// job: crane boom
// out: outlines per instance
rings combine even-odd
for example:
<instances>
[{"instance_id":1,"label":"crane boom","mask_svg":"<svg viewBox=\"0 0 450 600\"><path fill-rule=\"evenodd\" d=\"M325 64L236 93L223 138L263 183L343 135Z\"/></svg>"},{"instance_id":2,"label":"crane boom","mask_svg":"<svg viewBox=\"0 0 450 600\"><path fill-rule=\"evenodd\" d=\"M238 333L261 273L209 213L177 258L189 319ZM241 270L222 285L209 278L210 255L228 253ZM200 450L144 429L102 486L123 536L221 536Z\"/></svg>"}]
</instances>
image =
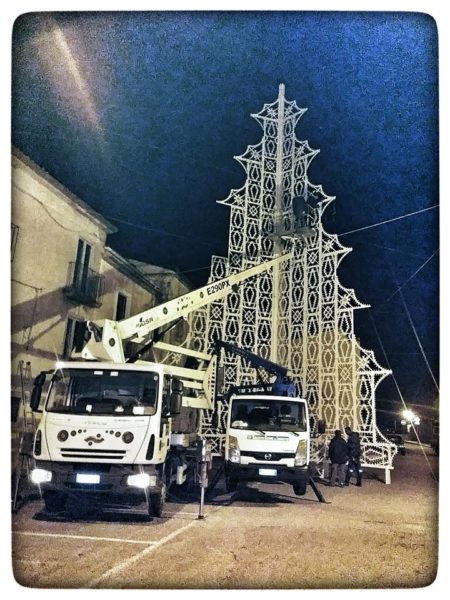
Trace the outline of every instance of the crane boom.
<instances>
[{"instance_id":1,"label":"crane boom","mask_svg":"<svg viewBox=\"0 0 450 600\"><path fill-rule=\"evenodd\" d=\"M289 376L287 368L262 357L246 349L220 339L214 341L214 348L217 355L222 348L229 353L239 356L249 363L259 372L259 368L262 368L271 375L276 375L274 383L268 384L261 382L255 385L232 385L228 394L235 393L247 393L264 390L281 396L290 396L295 397L297 393L295 384Z\"/></svg>"},{"instance_id":2,"label":"crane boom","mask_svg":"<svg viewBox=\"0 0 450 600\"><path fill-rule=\"evenodd\" d=\"M219 350L222 348L226 351L241 357L253 366L257 368L260 367L267 371L270 375L276 375L282 377L286 376L288 372L287 368L262 357L251 352L245 348L240 347L228 342L218 339L214 343L216 349Z\"/></svg>"},{"instance_id":3,"label":"crane boom","mask_svg":"<svg viewBox=\"0 0 450 600\"><path fill-rule=\"evenodd\" d=\"M192 312L212 302L223 298L232 291L235 291L240 283L271 268L292 257L289 252L272 260L259 264L241 272L236 273L186 294L121 321L115 321L107 319L88 322L88 328L91 333L90 338L81 352L82 359L106 360L118 363L125 362L123 347L124 341L131 341L141 343L148 341L150 334L157 329L186 316Z\"/></svg>"}]
</instances>

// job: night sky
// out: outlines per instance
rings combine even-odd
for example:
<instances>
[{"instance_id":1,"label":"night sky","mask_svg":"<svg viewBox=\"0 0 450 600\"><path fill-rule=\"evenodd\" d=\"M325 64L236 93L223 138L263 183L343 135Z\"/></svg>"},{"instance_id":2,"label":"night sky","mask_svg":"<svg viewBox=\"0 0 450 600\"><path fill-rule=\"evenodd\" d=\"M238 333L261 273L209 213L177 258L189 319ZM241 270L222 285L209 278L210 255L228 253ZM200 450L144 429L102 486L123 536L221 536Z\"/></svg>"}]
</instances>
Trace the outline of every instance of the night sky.
<instances>
[{"instance_id":1,"label":"night sky","mask_svg":"<svg viewBox=\"0 0 450 600\"><path fill-rule=\"evenodd\" d=\"M343 285L354 288L358 298L373 308L355 312L355 331L363 346L374 350L379 363L392 369L406 403L432 404L438 393L420 347L438 384L438 339L439 331L438 246L438 186L438 70L436 25L430 16L411 13L256 12L236 13L136 13L26 14L16 21L13 33L13 144L119 228L107 243L125 256L176 269L198 286L205 284L212 254L227 255L229 209L215 203L245 183L244 171L232 157L261 140L261 128L250 115L277 98L279 82L286 84L286 98L307 109L297 128L297 137L321 151L310 166L309 179L337 199L326 212L325 227L353 249L338 270ZM376 395L383 400L400 400L392 376L381 384ZM360 231L353 231L414 212L418 214Z\"/></svg>"}]
</instances>

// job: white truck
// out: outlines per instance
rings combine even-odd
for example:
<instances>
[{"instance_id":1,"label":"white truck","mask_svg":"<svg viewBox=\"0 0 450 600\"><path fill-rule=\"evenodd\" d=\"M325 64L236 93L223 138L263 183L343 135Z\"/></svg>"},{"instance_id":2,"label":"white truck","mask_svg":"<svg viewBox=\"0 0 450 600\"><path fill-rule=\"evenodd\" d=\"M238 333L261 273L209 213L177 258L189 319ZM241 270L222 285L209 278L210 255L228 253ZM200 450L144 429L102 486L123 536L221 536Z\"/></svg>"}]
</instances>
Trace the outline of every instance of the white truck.
<instances>
[{"instance_id":1,"label":"white truck","mask_svg":"<svg viewBox=\"0 0 450 600\"><path fill-rule=\"evenodd\" d=\"M286 254L218 281L122 321L103 320L89 323L90 337L77 360L58 362L52 372L42 372L35 380L30 403L32 410L38 411L46 377L50 375L50 383L33 447L35 467L31 472L31 481L40 486L47 512L63 511L67 504L77 513L101 501L102 505L137 505L145 501L150 515L161 516L168 488L172 483L184 484L189 471L195 470L201 451L205 460L205 444L198 445L198 412L213 407L215 357L158 341L157 331L209 303L224 297L243 281L268 269L290 257ZM194 358L199 365L195 369L125 358L124 345L129 340L153 346L161 351L177 352Z\"/></svg>"},{"instance_id":2,"label":"white truck","mask_svg":"<svg viewBox=\"0 0 450 600\"><path fill-rule=\"evenodd\" d=\"M225 478L227 491L234 491L240 481L263 481L267 483L284 482L292 484L295 494L304 495L310 479L310 424L307 401L298 396L295 384L288 376L288 369L225 341L217 340L216 349L222 348L227 352L237 354L257 369L262 368L275 377L274 382L242 386L233 386L228 395L228 407L225 444ZM324 432L324 423L320 422L318 426L320 432Z\"/></svg>"},{"instance_id":3,"label":"white truck","mask_svg":"<svg viewBox=\"0 0 450 600\"><path fill-rule=\"evenodd\" d=\"M295 494L304 495L309 481L310 447L310 435L307 402L301 398L274 396L267 394L265 389L257 392L257 386L254 393L249 395L248 390L242 395L238 394L231 396L228 416L225 445L225 474L227 491L235 490L239 481L262 481L271 483L280 481L292 484Z\"/></svg>"}]
</instances>

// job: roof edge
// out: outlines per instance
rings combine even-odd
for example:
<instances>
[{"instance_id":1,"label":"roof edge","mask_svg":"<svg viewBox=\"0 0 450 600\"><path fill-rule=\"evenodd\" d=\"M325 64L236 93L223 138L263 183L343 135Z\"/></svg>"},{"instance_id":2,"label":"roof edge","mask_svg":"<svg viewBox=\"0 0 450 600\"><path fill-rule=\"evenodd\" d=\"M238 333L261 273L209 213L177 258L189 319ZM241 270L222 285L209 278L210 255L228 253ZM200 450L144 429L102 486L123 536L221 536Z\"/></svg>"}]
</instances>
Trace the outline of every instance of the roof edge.
<instances>
[{"instance_id":1,"label":"roof edge","mask_svg":"<svg viewBox=\"0 0 450 600\"><path fill-rule=\"evenodd\" d=\"M108 262L122 273L131 279L136 283L154 295L158 301L162 300L162 295L160 290L150 282L140 270L130 262L130 260L124 257L108 246L104 246L103 259Z\"/></svg>"},{"instance_id":2,"label":"roof edge","mask_svg":"<svg viewBox=\"0 0 450 600\"><path fill-rule=\"evenodd\" d=\"M26 166L37 174L48 185L73 202L82 212L86 213L95 220L105 229L107 234L117 233L119 229L110 222L85 202L79 198L65 186L32 160L32 159L25 154L16 147L12 145L12 156L19 160Z\"/></svg>"}]
</instances>

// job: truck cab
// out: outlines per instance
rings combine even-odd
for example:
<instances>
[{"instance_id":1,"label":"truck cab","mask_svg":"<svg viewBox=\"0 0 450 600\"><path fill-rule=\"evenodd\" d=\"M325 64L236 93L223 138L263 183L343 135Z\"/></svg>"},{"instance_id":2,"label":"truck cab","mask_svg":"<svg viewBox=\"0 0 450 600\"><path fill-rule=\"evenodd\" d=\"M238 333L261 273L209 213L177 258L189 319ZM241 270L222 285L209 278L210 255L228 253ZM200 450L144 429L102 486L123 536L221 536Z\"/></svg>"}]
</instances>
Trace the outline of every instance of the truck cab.
<instances>
[{"instance_id":1,"label":"truck cab","mask_svg":"<svg viewBox=\"0 0 450 600\"><path fill-rule=\"evenodd\" d=\"M47 511L64 510L67 500L85 499L84 504L101 499L113 504L124 503L132 505L147 502L150 513L160 515L165 498L167 485L170 481L170 466L165 463L170 444L172 417L181 412L182 386L177 378L172 376L162 364L132 364L96 363L94 367L87 362L68 362L58 364L51 378L42 418L35 437L34 450L35 467L31 475L33 482L40 485Z\"/></svg>"},{"instance_id":2,"label":"truck cab","mask_svg":"<svg viewBox=\"0 0 450 600\"><path fill-rule=\"evenodd\" d=\"M304 496L309 479L310 446L309 448L310 430L307 401L298 397L268 395L263 393L243 394L230 396L225 443L225 474L227 491L234 491L240 481L286 482L293 485L294 493Z\"/></svg>"}]
</instances>

